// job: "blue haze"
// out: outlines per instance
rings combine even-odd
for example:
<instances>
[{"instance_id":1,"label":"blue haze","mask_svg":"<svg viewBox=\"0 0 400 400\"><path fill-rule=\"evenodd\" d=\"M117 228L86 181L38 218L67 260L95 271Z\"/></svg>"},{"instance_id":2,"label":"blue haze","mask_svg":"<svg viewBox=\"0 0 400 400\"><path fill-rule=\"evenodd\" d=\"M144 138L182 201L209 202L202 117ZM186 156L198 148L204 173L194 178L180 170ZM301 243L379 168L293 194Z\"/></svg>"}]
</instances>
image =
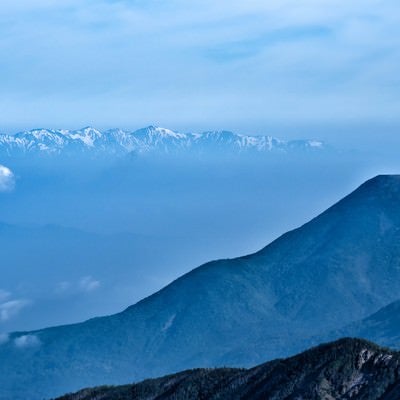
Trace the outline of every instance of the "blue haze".
<instances>
[{"instance_id":1,"label":"blue haze","mask_svg":"<svg viewBox=\"0 0 400 400\"><path fill-rule=\"evenodd\" d=\"M70 166L0 159L16 176L15 190L0 194L0 222L12 225L1 230L9 241L16 237L1 265L0 302L4 317L0 324L0 331L35 328L45 325L77 321L99 314L115 312L153 292L181 274L209 259L238 256L258 249L282 233L307 221L374 174L399 172L399 83L400 41L398 4L395 0L354 2L276 1L154 1L67 0L60 2L45 0L3 1L0 8L0 132L13 132L38 126L69 129L89 125L104 128L119 126L129 129L155 124L183 131L227 129L243 133L266 134L288 139L319 138L333 145L340 151L325 159L215 159L197 163L186 160L112 165L78 162ZM118 255L111 266L104 254L84 256L87 249L106 241ZM46 249L51 237L68 250L58 254L64 260L62 269ZM74 237L86 237L72 249L62 244ZM82 267L81 273L68 273L68 261ZM27 273L21 276L15 268L17 260ZM15 314L7 315L14 303ZM37 228L35 235L25 233Z\"/></svg>"},{"instance_id":2,"label":"blue haze","mask_svg":"<svg viewBox=\"0 0 400 400\"><path fill-rule=\"evenodd\" d=\"M337 149L325 153L241 155L230 154L223 148L211 156L197 157L152 155L111 160L76 158L67 162L57 158L47 161L37 156L1 160L16 174L14 191L0 193L0 244L2 255L0 295L0 310L5 316L0 322L1 331L22 330L79 321L90 317L117 312L159 289L184 273L209 260L234 257L256 251L281 234L304 223L331 205L369 177L381 173L394 173L400 168L397 155L392 156L390 151L381 147L380 151L372 152Z\"/></svg>"}]
</instances>

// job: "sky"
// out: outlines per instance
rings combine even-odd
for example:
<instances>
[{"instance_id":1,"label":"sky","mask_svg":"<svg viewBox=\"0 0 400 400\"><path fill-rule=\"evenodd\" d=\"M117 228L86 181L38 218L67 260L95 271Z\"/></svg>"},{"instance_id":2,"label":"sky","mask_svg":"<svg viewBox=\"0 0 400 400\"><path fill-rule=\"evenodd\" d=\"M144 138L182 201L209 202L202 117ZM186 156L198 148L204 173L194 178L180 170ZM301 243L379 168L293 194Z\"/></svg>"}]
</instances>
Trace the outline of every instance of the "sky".
<instances>
[{"instance_id":1,"label":"sky","mask_svg":"<svg viewBox=\"0 0 400 400\"><path fill-rule=\"evenodd\" d=\"M400 17L397 0L356 0L349 2L341 0L219 1L203 0L130 0L2 0L0 7L0 131L9 132L37 127L74 128L91 125L101 128L119 127L132 128L153 124L184 131L203 129L222 129L289 136L298 134L301 126L316 126L315 132L334 126L348 126L346 132L355 131L352 127L375 126L378 133L382 125L398 127L400 99L398 66L400 62Z\"/></svg>"}]
</instances>

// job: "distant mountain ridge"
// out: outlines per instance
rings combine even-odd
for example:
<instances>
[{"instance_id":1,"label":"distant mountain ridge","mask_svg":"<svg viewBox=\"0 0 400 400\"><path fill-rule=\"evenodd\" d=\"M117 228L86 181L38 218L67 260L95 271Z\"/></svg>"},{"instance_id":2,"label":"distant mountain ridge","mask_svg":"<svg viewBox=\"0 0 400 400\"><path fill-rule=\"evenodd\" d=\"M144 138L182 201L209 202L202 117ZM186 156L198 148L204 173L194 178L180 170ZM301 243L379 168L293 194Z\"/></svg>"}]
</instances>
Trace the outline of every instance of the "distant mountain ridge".
<instances>
[{"instance_id":1,"label":"distant mountain ridge","mask_svg":"<svg viewBox=\"0 0 400 400\"><path fill-rule=\"evenodd\" d=\"M151 379L135 384L116 387L101 387L83 390L75 394L66 395L56 400L196 400L200 399L215 400L262 400L266 399L281 400L293 399L324 400L334 399L339 400L357 399L370 400L396 400L400 398L400 353L382 348L364 340L345 338L332 343L321 345L289 359L271 361L248 370L223 368L217 369L202 369L190 370L156 379Z\"/></svg>"},{"instance_id":2,"label":"distant mountain ridge","mask_svg":"<svg viewBox=\"0 0 400 400\"><path fill-rule=\"evenodd\" d=\"M376 312L361 320L352 323L347 326L324 337L323 340L329 340L329 338L343 336L362 337L373 341L385 346L400 350L400 299L393 302L380 309Z\"/></svg>"},{"instance_id":3,"label":"distant mountain ridge","mask_svg":"<svg viewBox=\"0 0 400 400\"><path fill-rule=\"evenodd\" d=\"M71 155L80 154L121 156L129 153L142 154L155 152L164 154L177 153L191 151L197 152L223 150L230 152L278 152L282 153L296 151L320 151L326 149L326 145L322 141L314 140L297 140L285 141L269 136L257 136L237 134L229 131L211 131L200 133L180 133L169 129L152 126L133 131L114 129L103 131L90 127L74 130L35 129L18 133L14 135L0 134L0 156L17 157L36 154L45 155Z\"/></svg>"}]
</instances>

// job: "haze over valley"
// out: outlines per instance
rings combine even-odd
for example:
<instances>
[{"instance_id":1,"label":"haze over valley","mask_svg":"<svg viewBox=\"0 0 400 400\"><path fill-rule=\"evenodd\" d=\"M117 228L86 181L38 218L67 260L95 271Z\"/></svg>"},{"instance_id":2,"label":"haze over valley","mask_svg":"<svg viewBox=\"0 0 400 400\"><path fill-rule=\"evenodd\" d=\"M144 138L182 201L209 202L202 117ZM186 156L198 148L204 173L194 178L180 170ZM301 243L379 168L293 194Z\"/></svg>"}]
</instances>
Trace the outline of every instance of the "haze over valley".
<instances>
[{"instance_id":1,"label":"haze over valley","mask_svg":"<svg viewBox=\"0 0 400 400\"><path fill-rule=\"evenodd\" d=\"M2 160L8 171L2 178L4 189L0 196L0 213L3 269L6 275L0 288L4 293L2 303L2 331L40 328L44 326L75 322L95 316L117 312L157 290L184 273L209 260L232 257L256 251L281 234L300 225L335 201L371 174L392 172L397 161L377 153L367 159L364 152L338 148L316 139L286 141L266 136L239 135L229 132L209 132L202 134L181 134L167 129L150 127L129 133L118 130L103 132L91 128L74 131L35 130L19 133L17 137L4 135L0 145ZM125 147L127 142L135 144L135 149Z\"/></svg>"},{"instance_id":2,"label":"haze over valley","mask_svg":"<svg viewBox=\"0 0 400 400\"><path fill-rule=\"evenodd\" d=\"M0 7L0 341L0 400L264 400L399 400L400 394L400 122L399 116L400 14L396 0L339 1L289 0L274 1L124 0L2 0Z\"/></svg>"}]
</instances>

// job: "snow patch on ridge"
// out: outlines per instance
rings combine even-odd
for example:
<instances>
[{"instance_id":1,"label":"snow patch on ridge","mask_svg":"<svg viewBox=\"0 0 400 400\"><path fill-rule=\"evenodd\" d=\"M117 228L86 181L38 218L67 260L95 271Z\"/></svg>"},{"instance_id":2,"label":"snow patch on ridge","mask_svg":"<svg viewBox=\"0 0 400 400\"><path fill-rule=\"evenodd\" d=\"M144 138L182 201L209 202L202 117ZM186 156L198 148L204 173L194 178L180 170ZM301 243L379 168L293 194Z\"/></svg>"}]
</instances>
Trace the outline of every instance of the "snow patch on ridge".
<instances>
[{"instance_id":1,"label":"snow patch on ridge","mask_svg":"<svg viewBox=\"0 0 400 400\"><path fill-rule=\"evenodd\" d=\"M138 154L153 152L168 154L175 154L176 152L213 150L217 149L224 152L258 152L262 153L275 152L281 153L299 151L320 151L326 148L323 142L316 140L299 140L285 141L271 136L238 134L228 131L209 131L201 133L181 133L165 128L153 126L149 126L135 131L125 131L121 129L111 129L103 132L91 127L87 127L79 130L66 130L36 129L18 133L14 135L0 134L0 156L25 156L29 154L59 155L64 154L71 155L78 154L113 155L122 156L132 151Z\"/></svg>"}]
</instances>

